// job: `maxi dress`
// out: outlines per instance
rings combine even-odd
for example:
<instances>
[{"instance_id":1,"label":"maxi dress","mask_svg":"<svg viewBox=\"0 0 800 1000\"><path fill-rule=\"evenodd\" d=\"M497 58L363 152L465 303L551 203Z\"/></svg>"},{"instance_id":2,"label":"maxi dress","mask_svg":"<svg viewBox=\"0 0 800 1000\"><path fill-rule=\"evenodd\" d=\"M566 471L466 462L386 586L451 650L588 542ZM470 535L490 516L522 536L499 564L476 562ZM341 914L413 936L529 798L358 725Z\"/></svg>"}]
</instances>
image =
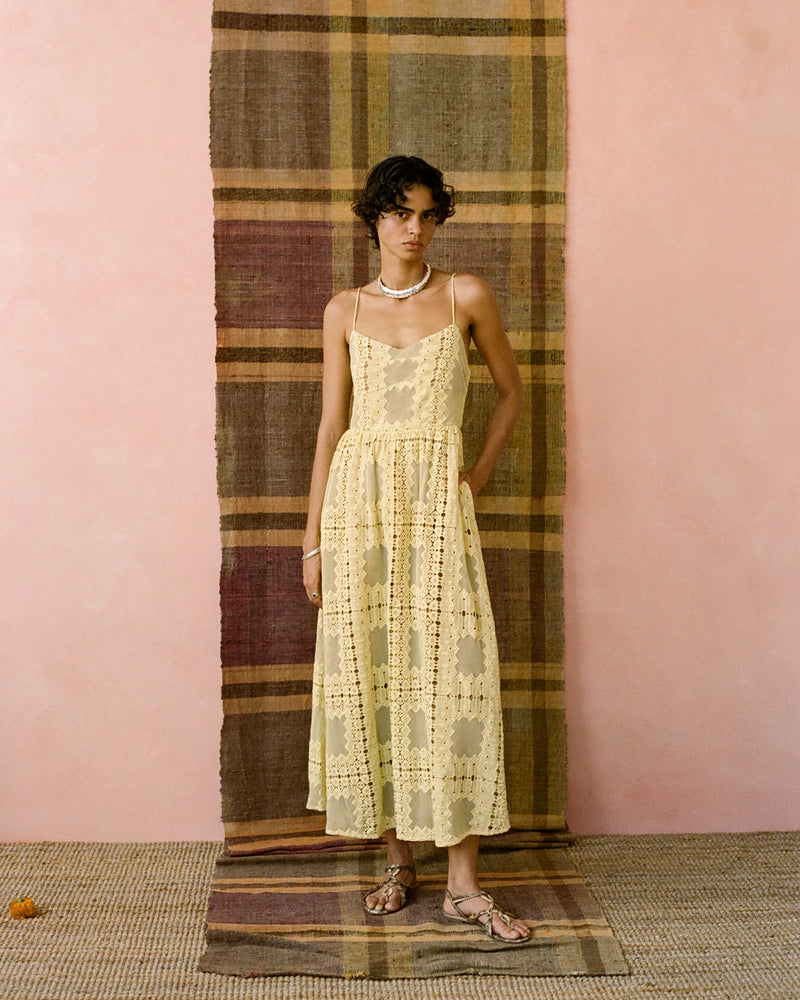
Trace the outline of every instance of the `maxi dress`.
<instances>
[{"instance_id":1,"label":"maxi dress","mask_svg":"<svg viewBox=\"0 0 800 1000\"><path fill-rule=\"evenodd\" d=\"M394 826L400 839L451 846L470 834L491 835L509 829L503 758L503 737L496 636L470 486L458 480L463 458L461 425L470 369L462 335L455 321L454 283L451 278L452 323L415 343L400 349L357 332L358 293L349 347L354 396L350 423L335 449L324 496L321 519L322 606L318 619L313 684L308 808L327 812L326 833L355 838L375 838Z\"/></svg>"}]
</instances>

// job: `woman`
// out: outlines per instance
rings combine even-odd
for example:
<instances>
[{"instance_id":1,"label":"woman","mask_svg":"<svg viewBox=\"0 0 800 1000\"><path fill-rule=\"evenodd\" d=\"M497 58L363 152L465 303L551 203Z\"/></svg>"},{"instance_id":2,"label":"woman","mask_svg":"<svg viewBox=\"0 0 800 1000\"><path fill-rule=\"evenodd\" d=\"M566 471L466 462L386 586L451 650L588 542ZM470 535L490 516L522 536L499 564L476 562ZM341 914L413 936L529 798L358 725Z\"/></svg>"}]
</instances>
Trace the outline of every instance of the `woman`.
<instances>
[{"instance_id":1,"label":"woman","mask_svg":"<svg viewBox=\"0 0 800 1000\"><path fill-rule=\"evenodd\" d=\"M449 873L443 909L447 918L474 923L498 941L521 943L530 938L526 924L500 910L480 888L477 872L478 837L509 829L504 778L497 646L473 504L510 436L523 402L523 387L494 296L484 280L469 274L450 275L432 268L423 259L437 227L453 214L452 193L439 171L417 157L394 156L376 165L355 208L382 259L379 277L362 288L338 293L326 306L323 327L323 396L303 550L303 581L310 601L319 608L309 764L309 809L327 811L327 832L360 839L384 836L388 844L386 877L363 897L368 913L383 915L401 909L416 881L411 842L428 839L449 849ZM471 468L462 471L461 422L469 374L467 357L471 341L482 354L499 393L479 455Z\"/></svg>"}]
</instances>

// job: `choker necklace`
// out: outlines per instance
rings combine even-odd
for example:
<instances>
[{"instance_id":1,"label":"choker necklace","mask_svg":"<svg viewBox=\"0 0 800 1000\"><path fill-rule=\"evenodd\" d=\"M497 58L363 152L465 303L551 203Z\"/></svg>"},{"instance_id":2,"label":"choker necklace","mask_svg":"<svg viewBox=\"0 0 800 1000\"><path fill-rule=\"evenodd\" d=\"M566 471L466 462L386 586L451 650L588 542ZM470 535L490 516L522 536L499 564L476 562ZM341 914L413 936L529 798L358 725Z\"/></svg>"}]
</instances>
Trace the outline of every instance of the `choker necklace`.
<instances>
[{"instance_id":1,"label":"choker necklace","mask_svg":"<svg viewBox=\"0 0 800 1000\"><path fill-rule=\"evenodd\" d=\"M427 284L431 275L431 266L425 262L426 272L418 283L408 288L398 290L389 288L383 284L379 274L377 281L379 289L384 296L395 299L405 299L421 291Z\"/></svg>"}]
</instances>

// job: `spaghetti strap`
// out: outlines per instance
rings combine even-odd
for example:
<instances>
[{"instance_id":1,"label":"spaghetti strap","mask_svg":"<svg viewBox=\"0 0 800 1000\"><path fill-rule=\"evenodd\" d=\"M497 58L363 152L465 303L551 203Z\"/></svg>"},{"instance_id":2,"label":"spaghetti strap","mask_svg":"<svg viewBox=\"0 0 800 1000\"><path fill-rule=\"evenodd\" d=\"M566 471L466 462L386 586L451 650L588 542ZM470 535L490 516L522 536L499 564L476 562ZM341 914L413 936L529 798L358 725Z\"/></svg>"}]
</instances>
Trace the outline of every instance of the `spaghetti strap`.
<instances>
[{"instance_id":1,"label":"spaghetti strap","mask_svg":"<svg viewBox=\"0 0 800 1000\"><path fill-rule=\"evenodd\" d=\"M356 321L359 303L360 293L360 285L357 289L352 324L352 331L355 331L356 327Z\"/></svg>"},{"instance_id":2,"label":"spaghetti strap","mask_svg":"<svg viewBox=\"0 0 800 1000\"><path fill-rule=\"evenodd\" d=\"M454 286L455 272L451 276L451 321L454 326L455 324L455 293Z\"/></svg>"}]
</instances>

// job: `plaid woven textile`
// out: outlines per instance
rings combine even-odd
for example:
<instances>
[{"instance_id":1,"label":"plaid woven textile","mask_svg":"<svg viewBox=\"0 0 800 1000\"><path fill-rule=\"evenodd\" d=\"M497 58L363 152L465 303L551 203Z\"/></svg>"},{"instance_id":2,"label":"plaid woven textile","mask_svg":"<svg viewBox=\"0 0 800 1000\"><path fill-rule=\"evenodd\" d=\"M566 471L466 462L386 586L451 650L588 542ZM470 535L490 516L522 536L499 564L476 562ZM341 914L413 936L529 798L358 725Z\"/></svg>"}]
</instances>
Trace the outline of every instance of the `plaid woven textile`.
<instances>
[{"instance_id":1,"label":"plaid woven textile","mask_svg":"<svg viewBox=\"0 0 800 1000\"><path fill-rule=\"evenodd\" d=\"M218 471L223 550L221 582L224 721L221 745L222 798L227 850L231 855L357 846L324 833L324 817L305 810L307 751L316 611L305 598L299 560L321 397L321 315L327 299L341 289L366 283L377 273L378 259L349 207L370 166L391 153L417 154L438 166L457 191L457 214L439 229L428 259L445 271L472 271L486 278L497 294L528 393L523 415L476 507L499 644L512 842L541 841L541 832L564 828L565 770L562 687L561 508L564 475L563 428L564 25L560 0L409 0L397 6L376 0L280 3L275 0L217 0L214 12L211 155L214 175L218 343ZM470 465L494 402L494 385L480 355L473 350L464 432L465 463Z\"/></svg>"},{"instance_id":2,"label":"plaid woven textile","mask_svg":"<svg viewBox=\"0 0 800 1000\"><path fill-rule=\"evenodd\" d=\"M481 881L499 903L525 918L532 930L532 944L507 946L490 940L472 926L443 919L441 908L447 879L445 853L428 845L416 852L421 876L412 904L390 917L369 916L361 907L361 895L382 873L383 860L372 852L344 852L297 857L267 856L221 859L215 871L208 917L208 946L199 966L203 971L241 975L288 975L297 974L384 979L433 977L467 973L518 976L627 974L627 966L606 919L563 850L502 850L491 845L481 857L486 872Z\"/></svg>"},{"instance_id":3,"label":"plaid woven textile","mask_svg":"<svg viewBox=\"0 0 800 1000\"><path fill-rule=\"evenodd\" d=\"M564 32L562 0L405 0L402 9L383 0L216 0L211 84L218 339L218 472L223 548L221 583L224 722L220 748L226 852L217 865L210 897L204 970L242 975L314 974L395 978L458 974L591 975L627 972L621 951L597 905L566 858L565 801L565 757L562 689L561 506L564 481L563 420ZM360 896L380 875L385 859L372 843L326 835L324 815L306 811L308 742L316 615L302 588L300 555L321 399L321 317L326 300L343 288L365 284L377 273L379 260L349 208L372 165L392 153L418 154L440 168L457 192L457 215L439 229L427 259L445 271L472 271L486 278L497 294L527 392L523 415L476 508L499 645L507 781L512 830L483 842L484 887L531 924L534 940L524 946L503 946L441 915L447 855L419 844L415 856L422 881L411 906L388 918L367 916ZM463 424L465 464L471 464L493 405L495 386L478 352L470 352L471 382Z\"/></svg>"}]
</instances>

